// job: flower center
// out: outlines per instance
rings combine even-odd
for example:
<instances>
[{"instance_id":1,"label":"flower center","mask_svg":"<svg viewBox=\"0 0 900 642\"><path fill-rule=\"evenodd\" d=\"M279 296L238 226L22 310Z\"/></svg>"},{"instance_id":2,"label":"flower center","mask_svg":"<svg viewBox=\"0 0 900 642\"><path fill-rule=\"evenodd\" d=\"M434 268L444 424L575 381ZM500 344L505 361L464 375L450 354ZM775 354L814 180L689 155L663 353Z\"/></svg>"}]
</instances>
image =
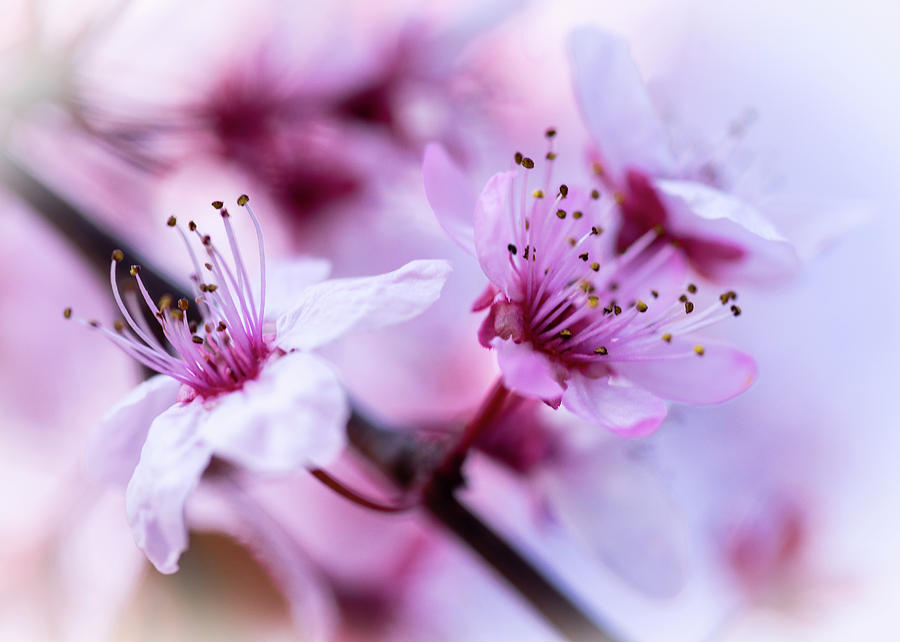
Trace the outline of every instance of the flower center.
<instances>
[{"instance_id":1,"label":"flower center","mask_svg":"<svg viewBox=\"0 0 900 642\"><path fill-rule=\"evenodd\" d=\"M190 255L195 270L191 277L198 313L192 313L190 300L182 298L175 302L168 294L155 303L142 280L140 265L131 265L130 274L134 277L137 291L120 292L116 277L117 265L125 259L122 250L113 250L110 266L110 280L115 301L125 321L116 321L112 331L96 321L78 320L102 332L116 345L146 367L171 377L190 387L198 397L209 398L241 387L245 381L255 378L272 350L263 332L265 304L265 256L261 228L245 194L236 201L247 210L256 228L260 265L259 303L251 287L247 271L239 252L229 213L221 201L213 202L223 221L233 261L230 266L208 235L202 235L194 221L188 222L187 233L172 216L166 223L178 231ZM195 236L209 259L201 265L189 237ZM158 326L155 334L139 304L138 292ZM71 307L65 310L66 319L72 316Z\"/></svg>"}]
</instances>

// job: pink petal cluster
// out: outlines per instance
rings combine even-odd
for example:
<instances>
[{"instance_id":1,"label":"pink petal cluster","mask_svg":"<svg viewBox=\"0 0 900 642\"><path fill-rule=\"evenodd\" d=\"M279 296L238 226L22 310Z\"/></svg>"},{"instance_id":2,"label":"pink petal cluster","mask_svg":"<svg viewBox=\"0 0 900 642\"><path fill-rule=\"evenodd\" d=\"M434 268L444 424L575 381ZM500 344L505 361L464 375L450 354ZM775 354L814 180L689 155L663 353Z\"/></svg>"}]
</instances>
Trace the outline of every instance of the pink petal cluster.
<instances>
[{"instance_id":1,"label":"pink petal cluster","mask_svg":"<svg viewBox=\"0 0 900 642\"><path fill-rule=\"evenodd\" d=\"M321 261L305 261L277 272L267 281L261 231L244 195L238 201L251 214L258 232L261 277L258 292L254 292L235 240L227 211L217 201L234 257L233 267L193 221L187 228L197 236L208 261L203 266L190 248L188 235L172 217L168 223L180 232L191 253L195 268L192 278L202 316L200 324L188 321L189 302L182 298L176 307L164 300L158 307L142 283L139 266L131 267L137 286L170 346L166 349L119 292L114 279L121 252L114 252L111 270L112 289L126 324L117 323L114 332L95 322L81 321L105 334L121 349L161 375L140 384L105 417L88 451L89 464L99 477L115 482L128 482L127 512L137 544L161 572L177 571L177 560L188 544L182 508L214 456L255 472L278 473L326 465L337 457L345 445L344 429L349 412L346 396L331 365L309 352L350 331L373 329L413 318L436 300L450 269L444 261L414 261L393 272L379 276L315 282L326 276ZM280 297L267 308L267 284L269 292ZM269 308L278 312L275 318L266 313Z\"/></svg>"},{"instance_id":2,"label":"pink petal cluster","mask_svg":"<svg viewBox=\"0 0 900 642\"><path fill-rule=\"evenodd\" d=\"M736 197L722 191L681 163L670 145L667 131L658 116L624 40L597 28L586 27L575 30L569 37L576 92L585 122L593 138L592 169L607 191L616 195L623 220L617 239L617 248L622 251L650 229L662 227L661 237L677 243L695 271L707 278L721 282L770 280L790 274L798 265L796 250L757 209Z\"/></svg>"},{"instance_id":3,"label":"pink petal cluster","mask_svg":"<svg viewBox=\"0 0 900 642\"><path fill-rule=\"evenodd\" d=\"M595 190L549 186L550 168L542 182L532 179L534 161L517 153L517 169L494 175L473 204L466 196L472 192L463 175L439 146L426 149L424 171L427 197L445 229L476 257L491 284L473 308L489 311L478 335L483 345L495 349L505 385L519 394L561 404L582 418L624 435L637 436L652 432L666 416L666 400L697 404L720 403L746 390L756 375L755 363L748 355L724 343L699 337L696 332L713 322L741 312L730 290L701 310L691 300L698 288L689 282L688 264L683 254L656 229L649 230L622 251L618 251L613 233L618 224L615 200ZM471 232L465 221L471 216Z\"/></svg>"}]
</instances>

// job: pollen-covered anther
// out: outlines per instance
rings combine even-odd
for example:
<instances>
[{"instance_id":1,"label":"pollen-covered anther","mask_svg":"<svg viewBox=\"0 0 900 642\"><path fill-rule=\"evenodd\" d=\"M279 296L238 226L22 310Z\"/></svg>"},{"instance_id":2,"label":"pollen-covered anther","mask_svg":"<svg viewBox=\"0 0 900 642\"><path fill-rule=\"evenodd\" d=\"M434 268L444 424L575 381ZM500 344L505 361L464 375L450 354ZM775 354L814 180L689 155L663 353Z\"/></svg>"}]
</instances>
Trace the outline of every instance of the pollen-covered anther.
<instances>
[{"instance_id":1,"label":"pollen-covered anther","mask_svg":"<svg viewBox=\"0 0 900 642\"><path fill-rule=\"evenodd\" d=\"M573 219L578 220L579 220L583 217L583 213L580 211L574 211L572 215Z\"/></svg>"},{"instance_id":2,"label":"pollen-covered anther","mask_svg":"<svg viewBox=\"0 0 900 642\"><path fill-rule=\"evenodd\" d=\"M245 206L249 201L249 196L245 194L241 194L237 199L237 204L240 206Z\"/></svg>"},{"instance_id":3,"label":"pollen-covered anther","mask_svg":"<svg viewBox=\"0 0 900 642\"><path fill-rule=\"evenodd\" d=\"M692 313L694 309L694 303L690 301L686 301L684 305L685 309L685 313L688 314Z\"/></svg>"},{"instance_id":4,"label":"pollen-covered anther","mask_svg":"<svg viewBox=\"0 0 900 642\"><path fill-rule=\"evenodd\" d=\"M192 220L191 219L188 223L188 229L193 232L194 230L195 232L197 228L197 224Z\"/></svg>"},{"instance_id":5,"label":"pollen-covered anther","mask_svg":"<svg viewBox=\"0 0 900 642\"><path fill-rule=\"evenodd\" d=\"M111 259L116 263L120 262L124 259L124 255L123 251L119 249L114 249L111 255Z\"/></svg>"},{"instance_id":6,"label":"pollen-covered anther","mask_svg":"<svg viewBox=\"0 0 900 642\"><path fill-rule=\"evenodd\" d=\"M63 311L63 315L66 320L71 319L73 311L71 307L66 307Z\"/></svg>"},{"instance_id":7,"label":"pollen-covered anther","mask_svg":"<svg viewBox=\"0 0 900 642\"><path fill-rule=\"evenodd\" d=\"M732 312L733 316L737 317L738 315L739 317L742 312L742 311L740 307L736 305L732 305L731 304L730 309Z\"/></svg>"},{"instance_id":8,"label":"pollen-covered anther","mask_svg":"<svg viewBox=\"0 0 900 642\"><path fill-rule=\"evenodd\" d=\"M222 210L224 206L224 202L220 200L216 200L211 203L212 207L218 210Z\"/></svg>"},{"instance_id":9,"label":"pollen-covered anther","mask_svg":"<svg viewBox=\"0 0 900 642\"><path fill-rule=\"evenodd\" d=\"M192 342L196 344L203 344L204 342L203 338L200 337L194 334L191 338Z\"/></svg>"},{"instance_id":10,"label":"pollen-covered anther","mask_svg":"<svg viewBox=\"0 0 900 642\"><path fill-rule=\"evenodd\" d=\"M557 209L556 214L557 218L561 219L561 220L566 218L566 211L562 209Z\"/></svg>"},{"instance_id":11,"label":"pollen-covered anther","mask_svg":"<svg viewBox=\"0 0 900 642\"><path fill-rule=\"evenodd\" d=\"M516 152L514 155L514 161L516 165L521 165L524 159L524 158L521 152Z\"/></svg>"},{"instance_id":12,"label":"pollen-covered anther","mask_svg":"<svg viewBox=\"0 0 900 642\"><path fill-rule=\"evenodd\" d=\"M169 216L166 222L167 226L171 227L175 227L177 223L177 220L175 216Z\"/></svg>"},{"instance_id":13,"label":"pollen-covered anther","mask_svg":"<svg viewBox=\"0 0 900 642\"><path fill-rule=\"evenodd\" d=\"M585 262L587 262L589 258L589 256L588 252L583 252L585 253L580 254L578 258Z\"/></svg>"},{"instance_id":14,"label":"pollen-covered anther","mask_svg":"<svg viewBox=\"0 0 900 642\"><path fill-rule=\"evenodd\" d=\"M692 294L695 294L697 291L697 286L692 283L687 286L687 291Z\"/></svg>"},{"instance_id":15,"label":"pollen-covered anther","mask_svg":"<svg viewBox=\"0 0 900 642\"><path fill-rule=\"evenodd\" d=\"M600 266L598 262L594 262L590 264L590 269L596 272L599 271Z\"/></svg>"},{"instance_id":16,"label":"pollen-covered anther","mask_svg":"<svg viewBox=\"0 0 900 642\"><path fill-rule=\"evenodd\" d=\"M598 226L592 226L591 230L591 234L595 236L598 236L603 233L603 228Z\"/></svg>"},{"instance_id":17,"label":"pollen-covered anther","mask_svg":"<svg viewBox=\"0 0 900 642\"><path fill-rule=\"evenodd\" d=\"M559 336L564 339L566 339L571 338L573 334L571 330L572 329L565 328L567 329L564 329L559 332Z\"/></svg>"},{"instance_id":18,"label":"pollen-covered anther","mask_svg":"<svg viewBox=\"0 0 900 642\"><path fill-rule=\"evenodd\" d=\"M588 298L587 302L589 307L594 308L598 307L599 303L599 297L596 295L590 295Z\"/></svg>"},{"instance_id":19,"label":"pollen-covered anther","mask_svg":"<svg viewBox=\"0 0 900 642\"><path fill-rule=\"evenodd\" d=\"M671 343L672 339L672 334L670 333L664 333L661 338L667 343Z\"/></svg>"},{"instance_id":20,"label":"pollen-covered anther","mask_svg":"<svg viewBox=\"0 0 900 642\"><path fill-rule=\"evenodd\" d=\"M568 194L569 189L567 185L562 183L559 187L559 194L561 198L566 198Z\"/></svg>"},{"instance_id":21,"label":"pollen-covered anther","mask_svg":"<svg viewBox=\"0 0 900 642\"><path fill-rule=\"evenodd\" d=\"M557 158L557 154L555 152L549 151L548 151L545 156L546 160L551 161L555 160Z\"/></svg>"},{"instance_id":22,"label":"pollen-covered anther","mask_svg":"<svg viewBox=\"0 0 900 642\"><path fill-rule=\"evenodd\" d=\"M687 303L688 302L688 298L686 294L681 294L679 297L679 301L683 303Z\"/></svg>"},{"instance_id":23,"label":"pollen-covered anther","mask_svg":"<svg viewBox=\"0 0 900 642\"><path fill-rule=\"evenodd\" d=\"M640 313L644 313L648 310L648 306L645 302L638 300L635 305L635 306Z\"/></svg>"},{"instance_id":24,"label":"pollen-covered anther","mask_svg":"<svg viewBox=\"0 0 900 642\"><path fill-rule=\"evenodd\" d=\"M538 198L543 198L544 196L544 191L541 189L537 189L532 192L533 197Z\"/></svg>"},{"instance_id":25,"label":"pollen-covered anther","mask_svg":"<svg viewBox=\"0 0 900 642\"><path fill-rule=\"evenodd\" d=\"M168 294L164 294L159 300L158 306L160 310L166 310L171 308L173 301L173 297Z\"/></svg>"},{"instance_id":26,"label":"pollen-covered anther","mask_svg":"<svg viewBox=\"0 0 900 642\"><path fill-rule=\"evenodd\" d=\"M224 332L227 330L227 326L225 322L221 320L218 324L217 329L220 332Z\"/></svg>"},{"instance_id":27,"label":"pollen-covered anther","mask_svg":"<svg viewBox=\"0 0 900 642\"><path fill-rule=\"evenodd\" d=\"M182 311L187 311L189 307L189 301L185 298L180 298L177 303L178 309Z\"/></svg>"},{"instance_id":28,"label":"pollen-covered anther","mask_svg":"<svg viewBox=\"0 0 900 642\"><path fill-rule=\"evenodd\" d=\"M655 299L659 297L659 293L657 290L653 289L651 292L652 297Z\"/></svg>"},{"instance_id":29,"label":"pollen-covered anther","mask_svg":"<svg viewBox=\"0 0 900 642\"><path fill-rule=\"evenodd\" d=\"M124 329L124 325L122 321L117 319L118 320L115 320L113 325L114 329L117 333L122 333Z\"/></svg>"},{"instance_id":30,"label":"pollen-covered anther","mask_svg":"<svg viewBox=\"0 0 900 642\"><path fill-rule=\"evenodd\" d=\"M698 356L702 356L705 354L705 350L703 346L698 344L694 346L694 351Z\"/></svg>"},{"instance_id":31,"label":"pollen-covered anther","mask_svg":"<svg viewBox=\"0 0 900 642\"><path fill-rule=\"evenodd\" d=\"M599 190L595 189L594 188L591 192L591 198L595 200L599 199L600 195L600 194Z\"/></svg>"},{"instance_id":32,"label":"pollen-covered anther","mask_svg":"<svg viewBox=\"0 0 900 642\"><path fill-rule=\"evenodd\" d=\"M594 349L594 353L600 355L607 355L608 351L606 347L604 346L600 346Z\"/></svg>"},{"instance_id":33,"label":"pollen-covered anther","mask_svg":"<svg viewBox=\"0 0 900 642\"><path fill-rule=\"evenodd\" d=\"M515 256L517 253L517 246L511 243L507 246L509 253Z\"/></svg>"},{"instance_id":34,"label":"pollen-covered anther","mask_svg":"<svg viewBox=\"0 0 900 642\"><path fill-rule=\"evenodd\" d=\"M208 270L211 271L213 270L213 266L212 264L207 262L208 263L204 263L204 267Z\"/></svg>"},{"instance_id":35,"label":"pollen-covered anther","mask_svg":"<svg viewBox=\"0 0 900 642\"><path fill-rule=\"evenodd\" d=\"M618 305L617 304L613 306L613 311L615 315L620 315L622 312L622 308Z\"/></svg>"},{"instance_id":36,"label":"pollen-covered anther","mask_svg":"<svg viewBox=\"0 0 900 642\"><path fill-rule=\"evenodd\" d=\"M729 301L737 299L737 293L733 291L727 291L719 296L719 299L722 305L726 305Z\"/></svg>"},{"instance_id":37,"label":"pollen-covered anther","mask_svg":"<svg viewBox=\"0 0 900 642\"><path fill-rule=\"evenodd\" d=\"M554 138L555 137L557 133L556 129L551 127L546 130L545 135L548 139Z\"/></svg>"},{"instance_id":38,"label":"pollen-covered anther","mask_svg":"<svg viewBox=\"0 0 900 642\"><path fill-rule=\"evenodd\" d=\"M141 270L141 266L136 264L131 266L129 271L130 275L134 276L138 275Z\"/></svg>"},{"instance_id":39,"label":"pollen-covered anther","mask_svg":"<svg viewBox=\"0 0 900 642\"><path fill-rule=\"evenodd\" d=\"M521 164L524 168L529 169L533 169L535 165L533 159L532 159L528 157L523 157L522 160Z\"/></svg>"},{"instance_id":40,"label":"pollen-covered anther","mask_svg":"<svg viewBox=\"0 0 900 642\"><path fill-rule=\"evenodd\" d=\"M210 292L215 292L217 289L219 287L215 284L207 284L207 291Z\"/></svg>"}]
</instances>

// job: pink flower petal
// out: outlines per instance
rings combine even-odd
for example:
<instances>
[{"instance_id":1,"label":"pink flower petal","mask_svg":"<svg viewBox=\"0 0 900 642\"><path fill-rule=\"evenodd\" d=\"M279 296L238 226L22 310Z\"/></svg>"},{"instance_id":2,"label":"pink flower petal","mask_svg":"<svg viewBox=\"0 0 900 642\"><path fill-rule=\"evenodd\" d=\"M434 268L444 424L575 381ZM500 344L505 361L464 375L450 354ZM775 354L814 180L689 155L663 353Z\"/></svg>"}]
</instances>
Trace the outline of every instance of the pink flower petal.
<instances>
[{"instance_id":1,"label":"pink flower petal","mask_svg":"<svg viewBox=\"0 0 900 642\"><path fill-rule=\"evenodd\" d=\"M418 315L436 301L450 272L449 263L438 260L416 260L390 273L369 277L330 280L309 287L303 291L297 307L278 318L276 330L276 345L287 351L294 349L307 350L320 346L352 330L366 331L405 321Z\"/></svg>"},{"instance_id":2,"label":"pink flower petal","mask_svg":"<svg viewBox=\"0 0 900 642\"><path fill-rule=\"evenodd\" d=\"M649 596L660 598L674 596L684 583L688 552L688 534L685 522L662 480L653 470L625 449L629 442L617 441L561 457L550 469L543 471L540 480L555 513L567 530L572 533L611 570L628 583Z\"/></svg>"},{"instance_id":3,"label":"pink flower petal","mask_svg":"<svg viewBox=\"0 0 900 642\"><path fill-rule=\"evenodd\" d=\"M597 28L585 27L573 31L568 40L573 64L575 89L586 124L601 153L604 167L619 183L628 167L634 167L655 175L669 174L674 165L674 158L669 147L665 129L660 121L624 40Z\"/></svg>"},{"instance_id":4,"label":"pink flower petal","mask_svg":"<svg viewBox=\"0 0 900 642\"><path fill-rule=\"evenodd\" d=\"M176 404L158 416L152 423L137 466L127 488L126 499L126 510L136 544L161 573L174 573L178 568L178 558L187 547L188 538L184 517L184 505L188 496L196 486L211 457L211 449L199 436L198 431L207 410L197 401L186 404Z\"/></svg>"},{"instance_id":5,"label":"pink flower petal","mask_svg":"<svg viewBox=\"0 0 900 642\"><path fill-rule=\"evenodd\" d=\"M475 255L473 216L477 197L477 193L469 179L449 156L443 146L433 143L426 146L423 164L423 174L426 196L441 226L454 241L470 254Z\"/></svg>"},{"instance_id":6,"label":"pink flower petal","mask_svg":"<svg viewBox=\"0 0 900 642\"><path fill-rule=\"evenodd\" d=\"M124 485L128 482L140 458L141 451L151 425L155 418L174 404L181 384L167 375L158 375L138 385L106 414L90 438L85 453L85 464L91 474L103 482Z\"/></svg>"},{"instance_id":7,"label":"pink flower petal","mask_svg":"<svg viewBox=\"0 0 900 642\"><path fill-rule=\"evenodd\" d=\"M614 364L615 371L637 385L667 400L699 405L709 405L723 402L743 392L753 383L757 372L756 363L750 355L728 344L704 337L674 337L670 343L660 342L660 348L654 351L660 357L637 361L619 362ZM697 344L703 347L703 355L699 356L695 351Z\"/></svg>"},{"instance_id":8,"label":"pink flower petal","mask_svg":"<svg viewBox=\"0 0 900 642\"><path fill-rule=\"evenodd\" d=\"M644 390L620 381L611 382L609 377L593 379L575 372L569 379L567 388L562 398L562 402L565 407L583 419L623 436L632 437L644 436L653 432L665 418L667 411L665 403L653 394Z\"/></svg>"},{"instance_id":9,"label":"pink flower petal","mask_svg":"<svg viewBox=\"0 0 900 642\"><path fill-rule=\"evenodd\" d=\"M498 338L493 341L493 346L497 352L498 364L506 387L522 395L547 400L558 398L563 392L555 368L546 355L534 350L531 344L526 342L518 343L510 340L506 341Z\"/></svg>"},{"instance_id":10,"label":"pink flower petal","mask_svg":"<svg viewBox=\"0 0 900 642\"><path fill-rule=\"evenodd\" d=\"M474 241L477 258L486 276L504 294L512 300L519 300L521 296L521 286L511 265L509 245L515 240L511 219L511 190L516 176L515 172L502 172L493 176L488 182L477 200L474 216Z\"/></svg>"},{"instance_id":11,"label":"pink flower petal","mask_svg":"<svg viewBox=\"0 0 900 642\"><path fill-rule=\"evenodd\" d=\"M241 389L215 400L203 419L199 433L216 455L258 472L289 472L304 467L314 467L328 465L342 452L346 444L345 429L349 414L348 404L342 388L331 367L317 356L296 351L267 364L256 380L247 381Z\"/></svg>"},{"instance_id":12,"label":"pink flower petal","mask_svg":"<svg viewBox=\"0 0 900 642\"><path fill-rule=\"evenodd\" d=\"M737 198L696 182L687 181L661 180L655 184L662 195L668 211L667 232L681 238L694 266L707 277L722 282L751 281L766 281L789 276L797 270L799 262L795 249L755 208Z\"/></svg>"}]
</instances>

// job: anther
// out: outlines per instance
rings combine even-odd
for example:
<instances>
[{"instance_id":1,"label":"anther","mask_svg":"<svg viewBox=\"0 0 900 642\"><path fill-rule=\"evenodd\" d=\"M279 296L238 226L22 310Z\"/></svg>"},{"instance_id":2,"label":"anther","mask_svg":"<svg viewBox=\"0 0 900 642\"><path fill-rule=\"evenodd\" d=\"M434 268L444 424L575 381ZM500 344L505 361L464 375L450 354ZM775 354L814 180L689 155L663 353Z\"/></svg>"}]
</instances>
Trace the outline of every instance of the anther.
<instances>
[{"instance_id":1,"label":"anther","mask_svg":"<svg viewBox=\"0 0 900 642\"><path fill-rule=\"evenodd\" d=\"M546 160L551 161L555 160L557 158L557 154L554 152L550 151L545 155Z\"/></svg>"},{"instance_id":2,"label":"anther","mask_svg":"<svg viewBox=\"0 0 900 642\"><path fill-rule=\"evenodd\" d=\"M212 271L213 269L213 268L212 264L207 262L207 263L204 264L204 266L207 270Z\"/></svg>"},{"instance_id":3,"label":"anther","mask_svg":"<svg viewBox=\"0 0 900 642\"><path fill-rule=\"evenodd\" d=\"M101 326L100 322L96 320L89 320L88 323L90 327L95 328L100 328Z\"/></svg>"},{"instance_id":4,"label":"anther","mask_svg":"<svg viewBox=\"0 0 900 642\"><path fill-rule=\"evenodd\" d=\"M545 136L549 139L555 137L558 131L554 128L548 128L545 133Z\"/></svg>"},{"instance_id":5,"label":"anther","mask_svg":"<svg viewBox=\"0 0 900 642\"><path fill-rule=\"evenodd\" d=\"M666 333L662 335L662 340L666 342L667 343L671 343L672 337L671 333Z\"/></svg>"},{"instance_id":6,"label":"anther","mask_svg":"<svg viewBox=\"0 0 900 642\"><path fill-rule=\"evenodd\" d=\"M521 152L516 152L514 156L514 160L517 165L521 165L523 161L524 158Z\"/></svg>"},{"instance_id":7,"label":"anther","mask_svg":"<svg viewBox=\"0 0 900 642\"><path fill-rule=\"evenodd\" d=\"M588 298L588 303L589 307L594 308L598 307L599 301L599 297L596 295L590 295Z\"/></svg>"},{"instance_id":8,"label":"anther","mask_svg":"<svg viewBox=\"0 0 900 642\"><path fill-rule=\"evenodd\" d=\"M608 351L606 347L602 346L601 346L594 349L594 353L600 355L607 355Z\"/></svg>"},{"instance_id":9,"label":"anther","mask_svg":"<svg viewBox=\"0 0 900 642\"><path fill-rule=\"evenodd\" d=\"M220 209L220 213L223 218L229 218L230 216L229 212L224 207Z\"/></svg>"},{"instance_id":10,"label":"anther","mask_svg":"<svg viewBox=\"0 0 900 642\"><path fill-rule=\"evenodd\" d=\"M196 333L198 325L196 321L190 321L188 325L189 330L192 334Z\"/></svg>"},{"instance_id":11,"label":"anther","mask_svg":"<svg viewBox=\"0 0 900 642\"><path fill-rule=\"evenodd\" d=\"M556 214L557 218L562 219L560 220L565 219L566 215L566 211L561 209L557 209Z\"/></svg>"},{"instance_id":12,"label":"anther","mask_svg":"<svg viewBox=\"0 0 900 642\"><path fill-rule=\"evenodd\" d=\"M571 338L573 333L572 333L571 329L565 328L567 329L564 329L559 332L559 336L564 339L566 339Z\"/></svg>"},{"instance_id":13,"label":"anther","mask_svg":"<svg viewBox=\"0 0 900 642\"><path fill-rule=\"evenodd\" d=\"M692 283L687 286L687 291L692 294L695 294L697 291L697 286Z\"/></svg>"},{"instance_id":14,"label":"anther","mask_svg":"<svg viewBox=\"0 0 900 642\"><path fill-rule=\"evenodd\" d=\"M694 351L698 356L702 356L705 354L705 350L703 346L698 344L694 346Z\"/></svg>"},{"instance_id":15,"label":"anther","mask_svg":"<svg viewBox=\"0 0 900 642\"><path fill-rule=\"evenodd\" d=\"M588 252L585 252L581 254L580 253L579 257L581 260L587 262L589 257Z\"/></svg>"},{"instance_id":16,"label":"anther","mask_svg":"<svg viewBox=\"0 0 900 642\"><path fill-rule=\"evenodd\" d=\"M583 214L581 211L576 211L572 213L573 219L578 220L582 218Z\"/></svg>"},{"instance_id":17,"label":"anther","mask_svg":"<svg viewBox=\"0 0 900 642\"><path fill-rule=\"evenodd\" d=\"M166 294L160 298L159 303L159 309L164 310L171 308L173 300L173 296Z\"/></svg>"},{"instance_id":18,"label":"anther","mask_svg":"<svg viewBox=\"0 0 900 642\"><path fill-rule=\"evenodd\" d=\"M622 312L622 308L618 305L617 304L613 306L613 310L615 314L616 315L620 315Z\"/></svg>"},{"instance_id":19,"label":"anther","mask_svg":"<svg viewBox=\"0 0 900 642\"><path fill-rule=\"evenodd\" d=\"M645 313L648 309L648 308L647 304L642 301L638 300L636 303L636 307L639 312L641 313Z\"/></svg>"},{"instance_id":20,"label":"anther","mask_svg":"<svg viewBox=\"0 0 900 642\"><path fill-rule=\"evenodd\" d=\"M735 317L739 316L743 312L742 311L740 307L736 305L731 305L730 308L732 312Z\"/></svg>"},{"instance_id":21,"label":"anther","mask_svg":"<svg viewBox=\"0 0 900 642\"><path fill-rule=\"evenodd\" d=\"M197 227L196 223L192 220L191 219L188 223L188 227L190 231L194 232L197 228Z\"/></svg>"},{"instance_id":22,"label":"anther","mask_svg":"<svg viewBox=\"0 0 900 642\"><path fill-rule=\"evenodd\" d=\"M175 216L170 216L167 220L167 226L172 227L173 227L177 224L177 220Z\"/></svg>"},{"instance_id":23,"label":"anther","mask_svg":"<svg viewBox=\"0 0 900 642\"><path fill-rule=\"evenodd\" d=\"M189 307L189 301L185 298L180 298L177 303L178 308L182 311L187 311Z\"/></svg>"},{"instance_id":24,"label":"anther","mask_svg":"<svg viewBox=\"0 0 900 642\"><path fill-rule=\"evenodd\" d=\"M124 259L124 255L123 251L119 249L114 249L111 255L112 260L116 262L120 262Z\"/></svg>"},{"instance_id":25,"label":"anther","mask_svg":"<svg viewBox=\"0 0 900 642\"><path fill-rule=\"evenodd\" d=\"M591 192L591 198L595 200L599 199L600 195L600 194L599 190L595 189L594 188Z\"/></svg>"},{"instance_id":26,"label":"anther","mask_svg":"<svg viewBox=\"0 0 900 642\"><path fill-rule=\"evenodd\" d=\"M689 314L693 312L694 308L694 304L690 301L686 301L684 305L686 314Z\"/></svg>"},{"instance_id":27,"label":"anther","mask_svg":"<svg viewBox=\"0 0 900 642\"><path fill-rule=\"evenodd\" d=\"M527 157L523 157L521 163L524 168L529 169L533 169L535 165L533 160L531 158Z\"/></svg>"},{"instance_id":28,"label":"anther","mask_svg":"<svg viewBox=\"0 0 900 642\"><path fill-rule=\"evenodd\" d=\"M655 290L651 290L651 294L653 297L655 299L659 297L659 295L658 291L654 289Z\"/></svg>"},{"instance_id":29,"label":"anther","mask_svg":"<svg viewBox=\"0 0 900 642\"><path fill-rule=\"evenodd\" d=\"M238 197L237 202L238 206L245 206L249 201L249 196L245 194L243 194Z\"/></svg>"},{"instance_id":30,"label":"anther","mask_svg":"<svg viewBox=\"0 0 900 642\"><path fill-rule=\"evenodd\" d=\"M591 271L592 270L596 272L599 271L600 266L598 262L594 262L590 264Z\"/></svg>"},{"instance_id":31,"label":"anther","mask_svg":"<svg viewBox=\"0 0 900 642\"><path fill-rule=\"evenodd\" d=\"M603 230L603 228L598 226L592 226L591 230L591 234L595 236L602 234Z\"/></svg>"},{"instance_id":32,"label":"anther","mask_svg":"<svg viewBox=\"0 0 900 642\"><path fill-rule=\"evenodd\" d=\"M601 163L595 161L592 164L592 169L595 174L599 176L602 176L606 173Z\"/></svg>"},{"instance_id":33,"label":"anther","mask_svg":"<svg viewBox=\"0 0 900 642\"><path fill-rule=\"evenodd\" d=\"M559 187L559 193L562 198L566 198L568 194L568 189L567 185L563 184L562 183Z\"/></svg>"},{"instance_id":34,"label":"anther","mask_svg":"<svg viewBox=\"0 0 900 642\"><path fill-rule=\"evenodd\" d=\"M71 319L72 315L72 311L73 312L71 307L66 307L63 312L63 315L65 319Z\"/></svg>"},{"instance_id":35,"label":"anther","mask_svg":"<svg viewBox=\"0 0 900 642\"><path fill-rule=\"evenodd\" d=\"M136 276L140 271L142 266L138 265L132 265L130 268L130 273L132 276Z\"/></svg>"},{"instance_id":36,"label":"anther","mask_svg":"<svg viewBox=\"0 0 900 642\"><path fill-rule=\"evenodd\" d=\"M202 238L202 244L205 246L209 246L211 243L211 237L208 235L204 235Z\"/></svg>"},{"instance_id":37,"label":"anther","mask_svg":"<svg viewBox=\"0 0 900 642\"><path fill-rule=\"evenodd\" d=\"M224 332L228 329L224 321L220 321L216 329L220 332Z\"/></svg>"},{"instance_id":38,"label":"anther","mask_svg":"<svg viewBox=\"0 0 900 642\"><path fill-rule=\"evenodd\" d=\"M211 203L212 207L218 210L221 210L224 206L224 202L220 200L216 200Z\"/></svg>"},{"instance_id":39,"label":"anther","mask_svg":"<svg viewBox=\"0 0 900 642\"><path fill-rule=\"evenodd\" d=\"M683 303L687 303L688 302L688 298L686 294L683 294L679 296L679 301Z\"/></svg>"},{"instance_id":40,"label":"anther","mask_svg":"<svg viewBox=\"0 0 900 642\"><path fill-rule=\"evenodd\" d=\"M543 198L544 194L543 190L539 189L537 189L531 194L536 198ZM524 166L524 161L523 164Z\"/></svg>"},{"instance_id":41,"label":"anther","mask_svg":"<svg viewBox=\"0 0 900 642\"><path fill-rule=\"evenodd\" d=\"M200 337L195 335L191 337L192 342L196 344L201 344L205 341Z\"/></svg>"},{"instance_id":42,"label":"anther","mask_svg":"<svg viewBox=\"0 0 900 642\"><path fill-rule=\"evenodd\" d=\"M513 255L517 255L517 248L514 244L510 243L507 247L508 251Z\"/></svg>"},{"instance_id":43,"label":"anther","mask_svg":"<svg viewBox=\"0 0 900 642\"><path fill-rule=\"evenodd\" d=\"M208 284L207 286L207 290L208 292L212 292L216 291L217 287L217 285L215 284Z\"/></svg>"}]
</instances>

